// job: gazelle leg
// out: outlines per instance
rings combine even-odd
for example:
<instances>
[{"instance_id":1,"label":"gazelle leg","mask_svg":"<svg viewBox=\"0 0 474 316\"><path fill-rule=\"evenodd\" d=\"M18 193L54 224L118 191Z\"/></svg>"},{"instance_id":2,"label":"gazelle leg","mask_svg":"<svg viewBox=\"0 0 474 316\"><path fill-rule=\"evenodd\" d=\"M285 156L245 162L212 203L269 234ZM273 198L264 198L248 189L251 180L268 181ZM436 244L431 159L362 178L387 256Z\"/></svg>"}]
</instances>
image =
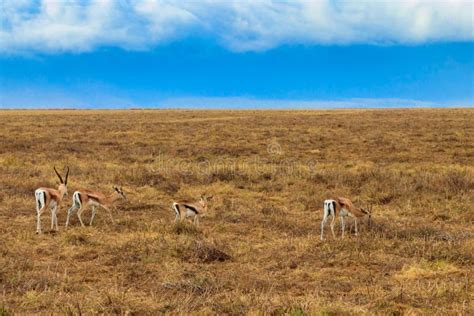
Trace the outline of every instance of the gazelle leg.
<instances>
[{"instance_id":1,"label":"gazelle leg","mask_svg":"<svg viewBox=\"0 0 474 316\"><path fill-rule=\"evenodd\" d=\"M186 218L187 218L189 223L194 223L194 219L193 216L186 216Z\"/></svg>"},{"instance_id":2,"label":"gazelle leg","mask_svg":"<svg viewBox=\"0 0 474 316\"><path fill-rule=\"evenodd\" d=\"M76 204L74 204L68 209L67 214L67 218L65 226L67 228L69 224L70 216L77 208L78 208L80 207Z\"/></svg>"},{"instance_id":3,"label":"gazelle leg","mask_svg":"<svg viewBox=\"0 0 474 316\"><path fill-rule=\"evenodd\" d=\"M59 212L58 208L59 209L56 205L54 215L55 215L54 218L56 230L56 231L60 230L58 228L58 222L57 215Z\"/></svg>"},{"instance_id":4,"label":"gazelle leg","mask_svg":"<svg viewBox=\"0 0 474 316\"><path fill-rule=\"evenodd\" d=\"M109 214L109 216L113 224L115 224L114 217L113 219L112 213L109 207L103 206L102 206Z\"/></svg>"},{"instance_id":5,"label":"gazelle leg","mask_svg":"<svg viewBox=\"0 0 474 316\"><path fill-rule=\"evenodd\" d=\"M321 222L321 230L320 239L323 240L324 240L324 228L326 223L326 219L323 219Z\"/></svg>"},{"instance_id":6,"label":"gazelle leg","mask_svg":"<svg viewBox=\"0 0 474 316\"><path fill-rule=\"evenodd\" d=\"M324 240L324 228L327 222L328 217L326 212L325 211L323 218L321 222L321 234L320 239L323 240Z\"/></svg>"},{"instance_id":7,"label":"gazelle leg","mask_svg":"<svg viewBox=\"0 0 474 316\"><path fill-rule=\"evenodd\" d=\"M92 207L92 213L90 221L90 226L92 226L93 221L96 214L96 206L92 206L91 209Z\"/></svg>"},{"instance_id":8,"label":"gazelle leg","mask_svg":"<svg viewBox=\"0 0 474 316\"><path fill-rule=\"evenodd\" d=\"M37 233L41 233L41 216L46 208L46 206L44 206L39 210L37 212Z\"/></svg>"},{"instance_id":9,"label":"gazelle leg","mask_svg":"<svg viewBox=\"0 0 474 316\"><path fill-rule=\"evenodd\" d=\"M85 226L82 220L81 216L83 211L84 211L84 207L81 206L77 212L77 215L82 227L84 227Z\"/></svg>"},{"instance_id":10,"label":"gazelle leg","mask_svg":"<svg viewBox=\"0 0 474 316\"><path fill-rule=\"evenodd\" d=\"M355 235L358 236L358 229L357 222L358 222L357 218L354 218L355 226Z\"/></svg>"},{"instance_id":11,"label":"gazelle leg","mask_svg":"<svg viewBox=\"0 0 474 316\"><path fill-rule=\"evenodd\" d=\"M336 217L335 215L332 215L332 219L330 225L332 234L334 239L336 239L335 232L334 233L334 228Z\"/></svg>"},{"instance_id":12,"label":"gazelle leg","mask_svg":"<svg viewBox=\"0 0 474 316\"><path fill-rule=\"evenodd\" d=\"M199 224L199 215L195 215L194 218L194 223L197 227Z\"/></svg>"},{"instance_id":13,"label":"gazelle leg","mask_svg":"<svg viewBox=\"0 0 474 316\"><path fill-rule=\"evenodd\" d=\"M56 207L52 207L54 208L51 208L51 230L55 229L54 228L55 219L55 215Z\"/></svg>"},{"instance_id":14,"label":"gazelle leg","mask_svg":"<svg viewBox=\"0 0 474 316\"><path fill-rule=\"evenodd\" d=\"M345 223L344 218L345 217L341 216L341 222L342 234L342 238L344 238L345 228Z\"/></svg>"}]
</instances>

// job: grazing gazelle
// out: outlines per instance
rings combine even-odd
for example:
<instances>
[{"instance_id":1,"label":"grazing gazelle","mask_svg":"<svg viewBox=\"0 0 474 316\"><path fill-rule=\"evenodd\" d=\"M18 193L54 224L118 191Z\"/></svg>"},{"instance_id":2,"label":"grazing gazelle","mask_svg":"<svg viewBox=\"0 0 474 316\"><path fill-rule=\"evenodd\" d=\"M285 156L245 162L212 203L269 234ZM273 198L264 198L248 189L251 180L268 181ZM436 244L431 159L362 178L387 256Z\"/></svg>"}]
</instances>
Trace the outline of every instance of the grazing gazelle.
<instances>
[{"instance_id":1,"label":"grazing gazelle","mask_svg":"<svg viewBox=\"0 0 474 316\"><path fill-rule=\"evenodd\" d=\"M98 191L86 189L75 191L73 194L73 203L67 214L66 227L67 228L69 224L70 215L78 208L77 215L79 220L82 226L85 226L83 222L81 217L82 213L87 206L91 206L92 211L92 215L90 221L91 226L94 218L96 214L96 207L100 206L101 207L108 211L109 215L113 224L114 222L111 211L109 207L116 201L120 199L127 199L122 189L115 186L113 186L113 192L108 196Z\"/></svg>"},{"instance_id":2,"label":"grazing gazelle","mask_svg":"<svg viewBox=\"0 0 474 316\"><path fill-rule=\"evenodd\" d=\"M66 194L67 196L67 185L69 170L68 166L64 181L60 174L58 172L54 166L54 170L58 177L60 182L58 189L39 187L35 192L36 203L37 209L37 225L36 232L41 234L41 216L44 211L50 206L51 212L51 230L53 230L55 225L57 231L58 230L57 217L57 213L59 212L60 204Z\"/></svg>"},{"instance_id":3,"label":"grazing gazelle","mask_svg":"<svg viewBox=\"0 0 474 316\"><path fill-rule=\"evenodd\" d=\"M172 207L176 215L175 220L176 221L192 218L195 225L199 225L199 217L206 213L208 208L208 201L212 200L213 196L202 195L198 201L179 201L173 202Z\"/></svg>"},{"instance_id":4,"label":"grazing gazelle","mask_svg":"<svg viewBox=\"0 0 474 316\"><path fill-rule=\"evenodd\" d=\"M355 226L355 235L358 236L358 228L357 226L358 218L361 218L367 214L370 222L371 216L371 212L367 209L355 207L352 202L349 198L339 197L335 199L329 199L324 201L324 210L323 219L321 223L321 240L323 240L324 228L329 216L333 216L330 225L333 238L335 238L334 228L336 217L339 216L341 220L342 234L342 238L344 237L345 227L344 217L349 216L354 218Z\"/></svg>"}]
</instances>

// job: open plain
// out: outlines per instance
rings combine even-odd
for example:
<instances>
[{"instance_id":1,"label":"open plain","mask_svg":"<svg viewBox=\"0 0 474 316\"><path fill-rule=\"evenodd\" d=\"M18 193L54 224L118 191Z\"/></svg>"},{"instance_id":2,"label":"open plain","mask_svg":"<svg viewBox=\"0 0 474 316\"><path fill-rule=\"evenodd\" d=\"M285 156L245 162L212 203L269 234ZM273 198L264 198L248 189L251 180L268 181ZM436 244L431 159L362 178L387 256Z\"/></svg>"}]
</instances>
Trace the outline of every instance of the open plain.
<instances>
[{"instance_id":1,"label":"open plain","mask_svg":"<svg viewBox=\"0 0 474 316\"><path fill-rule=\"evenodd\" d=\"M473 314L474 194L474 109L407 109L403 110L258 111L136 110L109 111L63 110L0 110L0 315L18 313L103 314L286 314L294 315L313 314ZM320 241L320 225L323 199L338 195L350 197L360 206L372 205L374 223L363 222L358 237L351 232L341 239L339 221L337 227L338 240L333 240L327 225L326 240ZM122 186L129 199L116 204L113 224L104 210L99 210L93 226L81 227L75 215L67 231L64 225L74 190L88 187L111 193L113 184ZM53 165L62 170L70 166L68 195L59 212L59 232L50 231L50 212L43 215L43 235L35 234L35 189L41 186L58 187ZM204 192L215 196L198 229L189 223L173 224L172 199L197 198ZM89 209L84 214L87 223L91 213Z\"/></svg>"}]
</instances>

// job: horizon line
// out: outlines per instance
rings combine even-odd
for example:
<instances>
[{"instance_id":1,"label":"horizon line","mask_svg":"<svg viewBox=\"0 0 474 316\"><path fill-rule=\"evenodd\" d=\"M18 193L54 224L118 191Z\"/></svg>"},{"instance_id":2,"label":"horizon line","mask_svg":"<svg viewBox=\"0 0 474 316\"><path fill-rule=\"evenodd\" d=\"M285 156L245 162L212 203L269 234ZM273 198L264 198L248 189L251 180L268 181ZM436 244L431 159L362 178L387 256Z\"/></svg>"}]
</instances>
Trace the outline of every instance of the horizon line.
<instances>
[{"instance_id":1,"label":"horizon line","mask_svg":"<svg viewBox=\"0 0 474 316\"><path fill-rule=\"evenodd\" d=\"M348 98L327 100L315 99L311 100L297 99L267 99L261 98L232 96L226 97L174 97L151 101L135 102L127 98L114 98L109 95L104 95L95 101L89 102L76 98L52 98L49 105L43 100L38 101L39 105L32 104L32 100L10 100L8 105L0 105L0 109L17 110L86 110L124 110L128 109L185 110L306 110L357 109L383 109L426 108L474 108L474 100L431 101L399 98ZM25 105L11 105L20 103Z\"/></svg>"},{"instance_id":2,"label":"horizon line","mask_svg":"<svg viewBox=\"0 0 474 316\"><path fill-rule=\"evenodd\" d=\"M431 110L454 109L474 109L474 105L455 105L451 106L410 106L402 107L404 106L396 107L340 107L316 108L317 107L310 108L270 108L272 107L264 108L247 108L241 107L242 108L227 107L217 108L208 107L210 108L198 107L120 107L114 108L110 107L106 108L102 107L53 107L49 108L45 107L36 108L32 107L16 107L0 108L0 111L146 111L144 110L153 111L310 111L327 110L331 111L344 110Z\"/></svg>"}]
</instances>

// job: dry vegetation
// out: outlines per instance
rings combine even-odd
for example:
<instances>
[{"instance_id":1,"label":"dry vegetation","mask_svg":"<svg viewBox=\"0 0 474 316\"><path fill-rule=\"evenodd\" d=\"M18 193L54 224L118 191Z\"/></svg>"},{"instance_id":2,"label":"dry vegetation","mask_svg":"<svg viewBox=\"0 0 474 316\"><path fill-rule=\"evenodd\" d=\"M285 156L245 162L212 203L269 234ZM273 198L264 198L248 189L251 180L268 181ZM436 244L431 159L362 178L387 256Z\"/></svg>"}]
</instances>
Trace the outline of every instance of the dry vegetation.
<instances>
[{"instance_id":1,"label":"dry vegetation","mask_svg":"<svg viewBox=\"0 0 474 316\"><path fill-rule=\"evenodd\" d=\"M184 314L372 314L473 314L474 130L474 109L434 110L270 111L0 111L0 313L137 314L177 313ZM372 203L374 212L374 225L370 228L363 222L360 237L332 240L328 231L326 242L319 241L322 201L333 194L347 195L361 205ZM70 230L63 229L73 190L87 186L110 192L113 184L122 185L130 198L113 212L117 223L112 224L105 211L99 211L93 227L81 228L75 215ZM49 231L50 213L42 217L45 234L36 236L34 190L41 185L57 186L52 166L71 166L69 195L59 215L60 229L58 233ZM205 192L215 195L210 210L198 229L188 224L173 225L174 216L169 203L175 198L194 198Z\"/></svg>"}]
</instances>

